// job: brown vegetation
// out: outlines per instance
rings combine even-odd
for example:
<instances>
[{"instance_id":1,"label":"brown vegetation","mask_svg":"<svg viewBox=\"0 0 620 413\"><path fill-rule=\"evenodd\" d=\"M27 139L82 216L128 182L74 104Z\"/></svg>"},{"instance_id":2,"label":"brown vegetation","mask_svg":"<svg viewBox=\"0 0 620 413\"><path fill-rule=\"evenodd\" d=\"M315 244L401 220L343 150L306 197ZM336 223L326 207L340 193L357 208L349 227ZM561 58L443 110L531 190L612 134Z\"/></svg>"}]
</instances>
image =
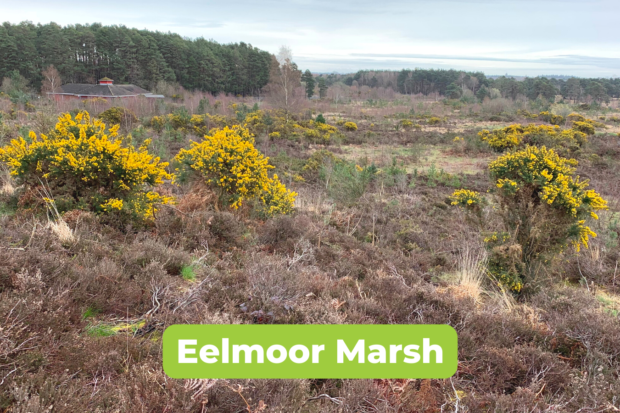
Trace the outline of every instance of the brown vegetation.
<instances>
[{"instance_id":1,"label":"brown vegetation","mask_svg":"<svg viewBox=\"0 0 620 413\"><path fill-rule=\"evenodd\" d=\"M478 130L527 121L517 112L524 104L513 101L465 105L458 112L442 103L401 96L379 108L356 101L347 103L305 102L307 112L291 113L293 122L307 122L320 112L343 136L324 145L303 137L270 139L265 132L256 136L256 147L269 156L283 182L298 193L295 215L259 220L250 204L236 211L214 209L215 193L198 182L176 187L167 182L159 190L177 198L177 204L162 206L147 227L112 225L91 212L72 210L61 215L73 238L63 240L49 223L39 194L23 191L3 172L0 178L0 412L142 411L209 412L435 412L447 411L496 412L599 412L620 410L620 250L617 242L620 231L618 136L601 127L574 156L580 161L578 171L610 204L591 227L598 235L587 250L561 252L537 277L540 288L528 296L515 297L485 276L482 234L463 212L450 206L449 195L458 187L485 192L492 185L483 167L494 154L477 136ZM173 380L162 372L161 337L165 327L177 323L325 323L431 323L452 325L459 334L459 367L455 376L446 380ZM158 132L148 125L152 117L185 110L195 114L202 98L210 102L206 112L238 123L238 108L254 101L183 92L183 102L134 102L126 107L140 119L120 125L123 133L131 133L135 145L152 137L154 151L168 161L196 135L167 127ZM75 108L42 103L35 113L25 114L0 97L0 110L5 111L0 126L0 145L23 133L24 126L44 133L57 112ZM111 106L104 102L76 102L97 115ZM493 215L482 210L490 228L502 226ZM356 122L356 132L338 126L338 120ZM424 126L419 129L399 126L402 118ZM432 116L442 119L440 126L426 126ZM350 160L353 169L337 166ZM188 266L195 277L185 278Z\"/></svg>"}]
</instances>

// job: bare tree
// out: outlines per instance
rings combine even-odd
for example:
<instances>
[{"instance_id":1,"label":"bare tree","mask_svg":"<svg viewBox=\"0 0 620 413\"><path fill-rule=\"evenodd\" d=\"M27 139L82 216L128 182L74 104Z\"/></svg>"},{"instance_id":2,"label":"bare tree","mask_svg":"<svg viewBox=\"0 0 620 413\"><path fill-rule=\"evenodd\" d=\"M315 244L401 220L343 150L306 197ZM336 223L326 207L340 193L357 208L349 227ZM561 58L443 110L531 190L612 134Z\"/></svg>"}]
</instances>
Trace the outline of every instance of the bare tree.
<instances>
[{"instance_id":1,"label":"bare tree","mask_svg":"<svg viewBox=\"0 0 620 413\"><path fill-rule=\"evenodd\" d=\"M60 74L56 68L52 64L42 71L43 82L41 90L42 94L55 91L61 84L61 79Z\"/></svg>"},{"instance_id":2,"label":"bare tree","mask_svg":"<svg viewBox=\"0 0 620 413\"><path fill-rule=\"evenodd\" d=\"M328 93L334 103L336 103L336 108L338 104L342 100L346 92L346 87L344 84L340 83L336 83L329 88Z\"/></svg>"},{"instance_id":3,"label":"bare tree","mask_svg":"<svg viewBox=\"0 0 620 413\"><path fill-rule=\"evenodd\" d=\"M270 102L276 107L284 110L288 123L289 113L302 103L303 99L303 91L301 87L301 72L292 60L292 53L290 47L282 46L277 56L273 59L270 74L270 81L266 88Z\"/></svg>"},{"instance_id":4,"label":"bare tree","mask_svg":"<svg viewBox=\"0 0 620 413\"><path fill-rule=\"evenodd\" d=\"M479 84L479 80L477 77L473 76L471 76L469 80L468 85L469 89L475 94L477 90Z\"/></svg>"}]
</instances>

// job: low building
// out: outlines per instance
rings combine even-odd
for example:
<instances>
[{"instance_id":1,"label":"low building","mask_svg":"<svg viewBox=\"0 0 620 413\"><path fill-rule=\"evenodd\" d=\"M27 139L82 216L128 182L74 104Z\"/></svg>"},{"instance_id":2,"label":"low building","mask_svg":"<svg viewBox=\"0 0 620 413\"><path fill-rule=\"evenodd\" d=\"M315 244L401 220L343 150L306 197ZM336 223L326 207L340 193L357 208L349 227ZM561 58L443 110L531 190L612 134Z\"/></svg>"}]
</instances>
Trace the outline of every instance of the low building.
<instances>
[{"instance_id":1,"label":"low building","mask_svg":"<svg viewBox=\"0 0 620 413\"><path fill-rule=\"evenodd\" d=\"M75 84L71 83L63 85L58 88L53 92L47 93L57 101L68 99L85 99L100 98L108 100L113 99L134 99L140 96L148 98L163 98L163 95L155 95L144 89L134 85L129 84L123 85L114 85L113 80L106 77L99 80L97 84Z\"/></svg>"}]
</instances>

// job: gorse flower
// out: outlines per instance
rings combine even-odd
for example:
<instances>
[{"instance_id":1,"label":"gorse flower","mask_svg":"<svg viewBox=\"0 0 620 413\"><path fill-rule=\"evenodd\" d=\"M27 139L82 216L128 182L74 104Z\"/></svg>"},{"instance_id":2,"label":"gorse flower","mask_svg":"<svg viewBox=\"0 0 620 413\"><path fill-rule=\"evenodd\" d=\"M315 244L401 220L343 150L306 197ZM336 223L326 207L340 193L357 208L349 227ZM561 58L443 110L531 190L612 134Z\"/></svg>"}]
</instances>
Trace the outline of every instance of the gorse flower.
<instances>
[{"instance_id":1,"label":"gorse flower","mask_svg":"<svg viewBox=\"0 0 620 413\"><path fill-rule=\"evenodd\" d=\"M562 251L571 242L578 252L582 246L588 248L589 240L597 235L585 224L588 218L599 219L595 211L607 209L607 203L598 193L588 188L588 181L575 176L577 161L559 156L554 150L535 146L526 146L524 150L509 152L499 157L488 165L490 176L494 181L497 204L492 209L500 218L505 231L500 233L494 232L483 240L489 253L488 264L489 274L499 283L505 285L513 292L520 293L531 283L542 265L555 253ZM481 198L477 192L466 190L458 190L450 197L452 205L457 205L476 213L480 226L484 226L479 205ZM503 131L521 133L517 124Z\"/></svg>"},{"instance_id":2,"label":"gorse flower","mask_svg":"<svg viewBox=\"0 0 620 413\"><path fill-rule=\"evenodd\" d=\"M459 206L468 208L472 208L481 205L482 199L479 192L464 189L460 189L455 191L450 197L451 205L455 206Z\"/></svg>"},{"instance_id":3,"label":"gorse flower","mask_svg":"<svg viewBox=\"0 0 620 413\"><path fill-rule=\"evenodd\" d=\"M285 185L281 183L277 175L274 174L273 178L269 182L266 189L260 195L260 199L263 205L262 212L265 217L272 217L281 214L290 214L293 210L294 203L297 193L291 191L286 189Z\"/></svg>"},{"instance_id":4,"label":"gorse flower","mask_svg":"<svg viewBox=\"0 0 620 413\"><path fill-rule=\"evenodd\" d=\"M152 216L156 204L167 204L173 199L148 190L173 177L166 170L167 164L149 153L147 149L149 141L137 149L130 145L124 146L118 134L119 125L115 125L108 130L102 120L92 120L88 112L82 111L73 117L68 113L60 116L55 128L49 135L42 134L38 136L33 132L29 133L30 144L21 137L0 150L0 160L6 163L11 170L11 174L27 186L35 187L43 180L47 180L54 191L55 195L70 199L73 207L86 207L96 212L108 212L144 201L139 214L135 209L125 211L137 217L144 218ZM152 194L145 199L144 194Z\"/></svg>"},{"instance_id":5,"label":"gorse flower","mask_svg":"<svg viewBox=\"0 0 620 413\"><path fill-rule=\"evenodd\" d=\"M219 192L220 200L228 204L235 209L239 208L244 200L260 196L269 201L274 208L272 212L288 210L286 205L290 204L290 210L296 194L291 192L287 192L275 175L273 180L269 178L268 171L273 168L268 162L268 158L263 156L254 146L254 138L247 128L235 126L214 131L212 135L205 136L203 142L193 142L190 149L182 149L175 158L180 179L184 179L189 175L196 173L209 185L215 188Z\"/></svg>"},{"instance_id":6,"label":"gorse flower","mask_svg":"<svg viewBox=\"0 0 620 413\"><path fill-rule=\"evenodd\" d=\"M492 178L496 179L496 186L503 195L510 197L515 197L522 193L531 193L534 198L554 209L559 210L576 220L586 217L599 218L594 211L607 209L607 202L595 191L588 188L588 180L580 180L580 176L573 176L577 164L576 160L561 157L551 149L529 146L525 150L506 154L489 164L489 170ZM571 233L573 238L578 239L577 249L580 245L588 246L588 235L596 236L587 226L577 234Z\"/></svg>"},{"instance_id":7,"label":"gorse flower","mask_svg":"<svg viewBox=\"0 0 620 413\"><path fill-rule=\"evenodd\" d=\"M350 131L356 131L358 128L356 124L357 123L352 122L348 121L350 122L345 122L343 126L345 130Z\"/></svg>"},{"instance_id":8,"label":"gorse flower","mask_svg":"<svg viewBox=\"0 0 620 413\"><path fill-rule=\"evenodd\" d=\"M484 130L478 133L482 140L488 143L490 147L499 152L526 145L538 145L545 144L557 146L580 147L587 142L587 134L575 128L562 130L559 126L540 125L538 126L532 124L525 126L519 124L515 124L504 128L492 131Z\"/></svg>"}]
</instances>

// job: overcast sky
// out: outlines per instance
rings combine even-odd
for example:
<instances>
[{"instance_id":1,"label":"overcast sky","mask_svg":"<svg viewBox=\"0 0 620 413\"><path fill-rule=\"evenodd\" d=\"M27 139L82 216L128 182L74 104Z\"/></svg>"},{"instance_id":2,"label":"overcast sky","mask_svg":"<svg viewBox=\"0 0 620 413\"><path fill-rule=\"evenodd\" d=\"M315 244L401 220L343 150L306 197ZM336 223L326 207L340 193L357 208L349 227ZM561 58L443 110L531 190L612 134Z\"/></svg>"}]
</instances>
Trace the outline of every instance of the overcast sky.
<instances>
[{"instance_id":1,"label":"overcast sky","mask_svg":"<svg viewBox=\"0 0 620 413\"><path fill-rule=\"evenodd\" d=\"M97 22L108 25L116 24L143 29L175 32L187 37L202 37L224 43L243 41L275 54L282 44L290 47L299 66L314 72L352 72L362 69L448 68L483 71L487 74L538 75L560 74L587 77L620 77L620 37L617 29L620 16L620 1L616 0L425 0L356 0L336 1L314 0L231 0L225 1L171 0L114 0L91 2L24 0L0 0L0 20L16 23L27 19L35 23L56 22L61 25Z\"/></svg>"}]
</instances>

